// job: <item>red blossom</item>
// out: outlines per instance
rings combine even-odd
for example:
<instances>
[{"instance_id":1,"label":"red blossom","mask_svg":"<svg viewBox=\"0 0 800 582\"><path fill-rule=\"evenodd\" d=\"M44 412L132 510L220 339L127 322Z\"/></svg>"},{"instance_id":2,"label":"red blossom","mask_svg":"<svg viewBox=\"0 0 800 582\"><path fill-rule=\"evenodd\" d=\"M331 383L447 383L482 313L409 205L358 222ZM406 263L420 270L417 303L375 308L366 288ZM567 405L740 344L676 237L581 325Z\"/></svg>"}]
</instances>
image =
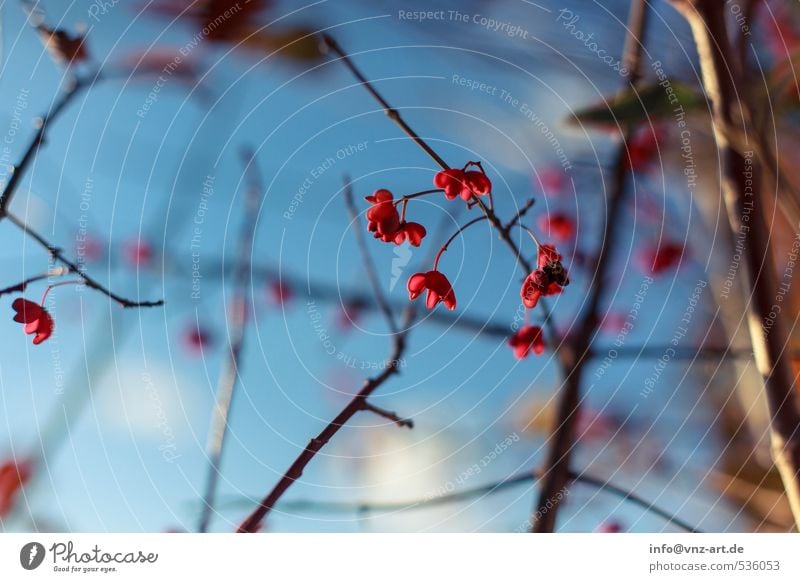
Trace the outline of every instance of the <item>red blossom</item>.
<instances>
[{"instance_id":1,"label":"red blossom","mask_svg":"<svg viewBox=\"0 0 800 582\"><path fill-rule=\"evenodd\" d=\"M12 304L12 308L17 311L13 321L24 324L24 330L27 335L35 334L32 344L37 345L48 339L52 335L54 328L54 322L51 316L43 306L28 300L21 298L17 298Z\"/></svg>"},{"instance_id":2,"label":"red blossom","mask_svg":"<svg viewBox=\"0 0 800 582\"><path fill-rule=\"evenodd\" d=\"M563 288L569 284L568 274L561 262L561 256L552 244L544 244L539 247L538 268L527 276L521 288L520 294L525 306L531 309L536 307L540 298L557 294L562 292Z\"/></svg>"},{"instance_id":3,"label":"red blossom","mask_svg":"<svg viewBox=\"0 0 800 582\"><path fill-rule=\"evenodd\" d=\"M549 263L554 262L562 261L562 256L556 249L554 245L550 244L543 244L539 247L538 258L538 266L543 267Z\"/></svg>"},{"instance_id":4,"label":"red blossom","mask_svg":"<svg viewBox=\"0 0 800 582\"><path fill-rule=\"evenodd\" d=\"M421 224L414 222L402 222L395 235L394 242L397 245L402 245L407 239L412 246L419 247L423 238L426 236L426 229Z\"/></svg>"},{"instance_id":5,"label":"red blossom","mask_svg":"<svg viewBox=\"0 0 800 582\"><path fill-rule=\"evenodd\" d=\"M434 178L434 185L444 190L445 196L449 201L459 196L465 201L469 201L473 195L478 196L486 195L491 193L492 184L488 177L481 171L465 171L461 169L451 169L453 168L437 172Z\"/></svg>"},{"instance_id":6,"label":"red blossom","mask_svg":"<svg viewBox=\"0 0 800 582\"><path fill-rule=\"evenodd\" d=\"M560 241L568 241L574 236L575 230L575 225L571 217L564 213L557 212L552 214L544 215L540 218L539 225L541 230L547 231L556 239Z\"/></svg>"},{"instance_id":7,"label":"red blossom","mask_svg":"<svg viewBox=\"0 0 800 582\"><path fill-rule=\"evenodd\" d=\"M29 461L17 462L11 461L7 461L0 465L0 518L4 518L12 508L19 492L31 477L33 468Z\"/></svg>"},{"instance_id":8,"label":"red blossom","mask_svg":"<svg viewBox=\"0 0 800 582\"><path fill-rule=\"evenodd\" d=\"M537 355L543 353L545 345L541 327L537 326L525 325L518 330L509 340L508 345L513 348L515 357L520 360L525 358L532 352Z\"/></svg>"},{"instance_id":9,"label":"red blossom","mask_svg":"<svg viewBox=\"0 0 800 582\"><path fill-rule=\"evenodd\" d=\"M443 302L448 309L454 310L456 306L456 298L451 284L445 276L438 271L434 270L423 273L417 273L411 276L407 285L410 300L413 300L420 296L423 291L427 290L426 305L428 309L433 309L439 302Z\"/></svg>"},{"instance_id":10,"label":"red blossom","mask_svg":"<svg viewBox=\"0 0 800 582\"><path fill-rule=\"evenodd\" d=\"M389 190L383 189L379 189L371 196L365 197L365 200L373 206L367 210L366 215L368 222L368 230L374 233L375 238L379 238L385 242L394 242L399 230L401 226L401 222L399 214L395 205L393 195Z\"/></svg>"},{"instance_id":11,"label":"red blossom","mask_svg":"<svg viewBox=\"0 0 800 582\"><path fill-rule=\"evenodd\" d=\"M678 243L671 241L666 241L659 244L646 247L636 255L637 264L644 272L658 275L680 263L684 252L684 246Z\"/></svg>"}]
</instances>

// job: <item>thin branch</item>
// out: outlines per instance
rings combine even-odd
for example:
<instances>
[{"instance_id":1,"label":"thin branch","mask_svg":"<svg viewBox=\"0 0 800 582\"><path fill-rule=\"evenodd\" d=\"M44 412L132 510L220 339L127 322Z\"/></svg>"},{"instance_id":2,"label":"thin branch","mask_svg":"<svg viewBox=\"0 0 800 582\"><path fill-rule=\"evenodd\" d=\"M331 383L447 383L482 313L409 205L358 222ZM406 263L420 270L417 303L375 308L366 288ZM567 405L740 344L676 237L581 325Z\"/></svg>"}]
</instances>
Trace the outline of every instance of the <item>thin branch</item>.
<instances>
[{"instance_id":1,"label":"thin branch","mask_svg":"<svg viewBox=\"0 0 800 582\"><path fill-rule=\"evenodd\" d=\"M395 423L401 428L406 427L413 430L414 424L413 420L400 417L394 412L382 408L365 401L363 406L363 410L372 412Z\"/></svg>"},{"instance_id":2,"label":"thin branch","mask_svg":"<svg viewBox=\"0 0 800 582\"><path fill-rule=\"evenodd\" d=\"M47 271L46 273L30 277L19 283L2 289L0 289L0 297L7 294L20 293L24 292L30 284L40 281L55 278L68 274L71 271L66 267L57 267Z\"/></svg>"},{"instance_id":3,"label":"thin branch","mask_svg":"<svg viewBox=\"0 0 800 582\"><path fill-rule=\"evenodd\" d=\"M375 265L369 252L361 226L360 214L356 206L353 193L352 182L345 176L344 183L344 198L352 222L355 236L367 276L371 286L375 301L383 315L392 334L396 334L398 330L394 315L390 306L380 285Z\"/></svg>"},{"instance_id":4,"label":"thin branch","mask_svg":"<svg viewBox=\"0 0 800 582\"><path fill-rule=\"evenodd\" d=\"M9 221L33 239L49 253L53 259L68 268L70 272L80 277L88 287L105 295L125 308L137 308L156 307L164 304L164 300L148 301L134 301L116 294L89 275L77 264L68 258L61 249L51 244L47 239L32 228L14 214L7 212L5 216Z\"/></svg>"},{"instance_id":5,"label":"thin branch","mask_svg":"<svg viewBox=\"0 0 800 582\"><path fill-rule=\"evenodd\" d=\"M737 136L746 141L753 129L743 113L748 111L748 106L740 101L736 87L743 87L742 79L736 75L743 69L729 63L736 55L728 37L724 5L713 0L678 0L673 3L689 22L699 54L704 87L711 101L715 137L723 162L721 190L733 235L741 237L745 246L742 283L748 300L749 330L758 369L762 376L769 409L773 458L781 476L796 523L800 526L800 404L794 383L795 376L787 349L789 337L780 313L776 317L771 313L777 292L775 268L764 211L765 206L757 177L761 176L762 164L755 154L747 159L730 140ZM773 322L769 329L765 327L767 321Z\"/></svg>"},{"instance_id":6,"label":"thin branch","mask_svg":"<svg viewBox=\"0 0 800 582\"><path fill-rule=\"evenodd\" d=\"M538 501L534 510L534 518L531 531L538 533L554 532L560 503L556 494L564 487L569 477L571 457L575 441L575 431L580 405L580 389L583 367L596 332L595 328L601 300L606 282L606 273L610 260L610 252L614 245L619 225L622 221L618 220L623 207L622 202L629 170L627 144L631 131L629 127L624 129L622 142L618 148L612 188L606 205L604 232L594 277L591 281L585 308L578 324L572 347L572 364L570 373L566 375L559 402L555 425L551 438L552 444L547 459ZM634 90L639 81L641 56L648 12L647 0L634 0L629 15L623 60L629 75L629 81Z\"/></svg>"},{"instance_id":7,"label":"thin branch","mask_svg":"<svg viewBox=\"0 0 800 582\"><path fill-rule=\"evenodd\" d=\"M64 91L59 99L51 108L48 113L41 117L37 130L19 163L14 167L11 175L0 196L0 220L6 216L20 181L26 170L35 158L40 148L46 142L46 133L50 126L82 90L90 86L90 80L97 76L88 75L74 80L70 86Z\"/></svg>"},{"instance_id":8,"label":"thin branch","mask_svg":"<svg viewBox=\"0 0 800 582\"><path fill-rule=\"evenodd\" d=\"M245 190L244 199L245 210L239 233L239 239L236 251L236 265L234 273L234 296L229 306L229 348L226 361L220 374L207 444L208 467L203 509L197 530L202 533L207 531L214 509L216 491L220 474L220 468L228 433L230 413L237 384L241 374L241 359L246 333L247 322L251 319L248 315L248 308L250 300L251 275L250 262L263 186L252 152L244 152L243 161L249 180Z\"/></svg>"},{"instance_id":9,"label":"thin branch","mask_svg":"<svg viewBox=\"0 0 800 582\"><path fill-rule=\"evenodd\" d=\"M381 105L388 116L403 129L404 132L412 139L438 164L444 169L448 169L447 165L443 159L415 132L408 126L396 110L390 106L386 100L377 92L373 86L353 63L349 56L344 52L338 44L331 36L324 34L322 39L325 46L332 51L337 54L342 61L352 73Z\"/></svg>"},{"instance_id":10,"label":"thin branch","mask_svg":"<svg viewBox=\"0 0 800 582\"><path fill-rule=\"evenodd\" d=\"M358 411L386 412L368 403L368 398L384 383L399 372L399 363L406 350L406 342L417 313L415 304L406 304L399 332L392 336L391 353L385 361L384 369L378 376L366 380L362 388L345 407L316 437L312 438L271 491L263 499L255 510L238 526L237 533L252 533L258 531L263 520L295 481L301 477L306 467L316 455ZM443 219L441 225L446 226L450 222ZM395 417L388 417L396 422Z\"/></svg>"},{"instance_id":11,"label":"thin branch","mask_svg":"<svg viewBox=\"0 0 800 582\"><path fill-rule=\"evenodd\" d=\"M386 359L384 371L376 377L368 379L360 390L345 407L316 437L312 439L275 486L261 502L256 510L242 522L237 531L239 533L252 533L258 531L263 520L291 485L301 477L305 468L316 455L356 413L365 409L368 397L385 382L399 371L399 363L406 349L406 336L415 316L415 307L410 305L405 309L402 331L392 336L393 345L390 356Z\"/></svg>"},{"instance_id":12,"label":"thin branch","mask_svg":"<svg viewBox=\"0 0 800 582\"><path fill-rule=\"evenodd\" d=\"M278 507L286 511L325 513L356 513L360 514L373 513L392 513L426 509L496 494L519 485L538 480L541 476L541 471L527 471L489 484L468 488L450 493L410 501L377 503L363 502L334 502L314 500L297 500L281 502ZM569 480L586 485L619 497L656 515L679 528L692 533L702 533L701 530L634 493L604 480L586 474L570 472ZM238 497L230 502L237 506L244 502L249 503L249 499L245 501Z\"/></svg>"},{"instance_id":13,"label":"thin branch","mask_svg":"<svg viewBox=\"0 0 800 582\"><path fill-rule=\"evenodd\" d=\"M529 198L521 208L518 211L512 219L503 227L506 232L510 231L518 222L522 220L529 210L534 206L536 199L534 198Z\"/></svg>"}]
</instances>

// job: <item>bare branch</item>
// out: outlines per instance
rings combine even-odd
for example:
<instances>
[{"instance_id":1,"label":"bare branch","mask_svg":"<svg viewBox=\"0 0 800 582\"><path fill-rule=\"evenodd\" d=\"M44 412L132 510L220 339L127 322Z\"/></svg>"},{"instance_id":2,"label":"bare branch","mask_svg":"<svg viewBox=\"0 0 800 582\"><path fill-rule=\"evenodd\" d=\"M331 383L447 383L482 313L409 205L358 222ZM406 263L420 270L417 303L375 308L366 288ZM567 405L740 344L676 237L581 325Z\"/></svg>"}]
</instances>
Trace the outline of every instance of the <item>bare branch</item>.
<instances>
[{"instance_id":1,"label":"bare branch","mask_svg":"<svg viewBox=\"0 0 800 582\"><path fill-rule=\"evenodd\" d=\"M59 262L68 268L70 272L80 277L88 287L105 295L125 308L135 308L156 307L164 304L164 300L148 301L134 301L121 296L111 291L89 275L74 262L67 258L61 249L53 245L43 236L13 214L7 212L5 216L8 220L42 246L51 256L54 260Z\"/></svg>"},{"instance_id":2,"label":"bare branch","mask_svg":"<svg viewBox=\"0 0 800 582\"><path fill-rule=\"evenodd\" d=\"M287 511L324 513L332 514L343 513L392 513L426 509L470 500L496 494L511 488L540 479L541 471L528 471L494 482L441 495L408 501L379 503L361 502L331 502L315 500L296 500L281 502L278 507ZM677 527L691 533L702 533L702 531L671 513L659 507L636 494L602 479L583 473L570 472L569 480L589 486L621 498L658 516ZM230 503L238 506L243 503L250 503L237 496Z\"/></svg>"},{"instance_id":3,"label":"bare branch","mask_svg":"<svg viewBox=\"0 0 800 582\"><path fill-rule=\"evenodd\" d=\"M729 40L723 4L710 0L680 0L672 2L689 22L699 54L704 87L711 101L715 138L724 164L721 188L732 232L744 242L744 276L741 281L748 298L749 330L758 369L762 376L770 413L772 454L781 476L796 523L800 526L800 405L794 382L796 377L788 354L789 338L780 312L776 318L771 313L777 292L775 269L769 235L764 216L763 193L759 187L762 165L754 154L748 158L730 141L737 136L746 142L753 129L747 119L748 105L742 102L736 89L744 85L739 75L743 67L729 64L736 54ZM770 328L765 327L766 321L772 321Z\"/></svg>"},{"instance_id":4,"label":"bare branch","mask_svg":"<svg viewBox=\"0 0 800 582\"><path fill-rule=\"evenodd\" d=\"M0 196L0 220L6 216L20 181L27 167L31 164L39 150L40 146L46 142L46 133L50 126L82 90L90 86L90 80L97 77L90 75L73 80L71 85L64 92L48 113L41 117L37 130L19 163L15 166L11 175Z\"/></svg>"},{"instance_id":5,"label":"bare branch","mask_svg":"<svg viewBox=\"0 0 800 582\"><path fill-rule=\"evenodd\" d=\"M0 289L0 296L15 293L21 293L26 290L28 285L39 281L46 280L62 276L71 272L67 267L57 267L47 271L46 273L30 277L21 282L3 289Z\"/></svg>"},{"instance_id":6,"label":"bare branch","mask_svg":"<svg viewBox=\"0 0 800 582\"><path fill-rule=\"evenodd\" d=\"M244 196L245 213L240 227L234 275L234 296L229 307L228 323L229 327L229 348L226 362L220 374L207 445L208 469L203 509L197 531L202 533L207 531L214 509L216 492L229 424L229 417L238 380L241 374L241 358L246 332L248 318L250 279L251 275L250 260L257 222L258 213L263 187L252 152L246 152L243 156L243 163L250 178Z\"/></svg>"},{"instance_id":7,"label":"bare branch","mask_svg":"<svg viewBox=\"0 0 800 582\"><path fill-rule=\"evenodd\" d=\"M394 412L382 408L365 401L363 405L363 410L370 411L397 424L400 427L406 427L413 430L414 424L413 420L401 418Z\"/></svg>"}]
</instances>

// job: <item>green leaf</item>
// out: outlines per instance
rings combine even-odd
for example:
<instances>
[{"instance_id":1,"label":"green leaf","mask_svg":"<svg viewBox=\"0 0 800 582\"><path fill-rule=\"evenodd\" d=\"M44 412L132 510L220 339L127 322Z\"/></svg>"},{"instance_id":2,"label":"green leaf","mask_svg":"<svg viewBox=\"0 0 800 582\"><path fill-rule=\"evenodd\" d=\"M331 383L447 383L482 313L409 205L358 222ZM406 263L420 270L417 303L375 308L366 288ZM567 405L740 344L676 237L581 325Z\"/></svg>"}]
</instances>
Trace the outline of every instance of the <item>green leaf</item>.
<instances>
[{"instance_id":1,"label":"green leaf","mask_svg":"<svg viewBox=\"0 0 800 582\"><path fill-rule=\"evenodd\" d=\"M607 101L576 112L569 119L570 125L614 126L629 124L633 125L649 120L657 120L673 118L679 113L682 106L684 113L707 109L707 103L704 95L698 90L682 82L665 80L658 84L647 85L637 90L627 89Z\"/></svg>"}]
</instances>

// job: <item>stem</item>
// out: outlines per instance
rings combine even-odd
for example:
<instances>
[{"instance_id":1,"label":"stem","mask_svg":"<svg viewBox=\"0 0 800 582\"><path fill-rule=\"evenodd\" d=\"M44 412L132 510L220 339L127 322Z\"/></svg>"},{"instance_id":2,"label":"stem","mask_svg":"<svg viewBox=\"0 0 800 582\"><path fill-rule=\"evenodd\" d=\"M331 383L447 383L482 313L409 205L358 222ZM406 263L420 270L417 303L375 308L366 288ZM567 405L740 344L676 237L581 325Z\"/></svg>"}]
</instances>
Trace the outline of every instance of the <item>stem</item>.
<instances>
[{"instance_id":1,"label":"stem","mask_svg":"<svg viewBox=\"0 0 800 582\"><path fill-rule=\"evenodd\" d=\"M70 281L66 281L48 285L43 294L40 303L43 306L47 297L51 290L57 287L68 285L79 285L84 282L81 280L72 280Z\"/></svg>"},{"instance_id":2,"label":"stem","mask_svg":"<svg viewBox=\"0 0 800 582\"><path fill-rule=\"evenodd\" d=\"M754 155L747 158L730 143L729 137L737 131L746 137L750 128L737 125L742 107L737 95L737 87L743 86L736 73L743 69L729 66L731 56L735 54L728 37L723 4L707 0L683 0L674 3L690 24L699 54L704 87L712 103L712 116L715 137L724 165L721 189L733 235L745 233L744 290L748 297L749 331L757 367L763 379L769 409L773 458L781 476L795 521L800 529L800 406L794 386L794 374L786 346L791 344L780 312L767 332L763 323L769 320L776 292L776 276L769 235L762 212L764 204L760 199L760 192L754 194L752 184L758 184L760 164Z\"/></svg>"},{"instance_id":3,"label":"stem","mask_svg":"<svg viewBox=\"0 0 800 582\"><path fill-rule=\"evenodd\" d=\"M100 74L95 74L75 79L70 87L64 92L60 98L51 108L48 113L42 116L40 124L21 160L14 168L12 175L0 195L0 220L6 217L12 200L17 190L18 185L27 168L34 160L41 146L46 140L46 133L50 124L54 122L81 91L90 85L90 80L96 80Z\"/></svg>"},{"instance_id":4,"label":"stem","mask_svg":"<svg viewBox=\"0 0 800 582\"><path fill-rule=\"evenodd\" d=\"M627 162L627 142L631 133L630 128L625 128L622 142L617 150L613 187L606 205L604 235L601 244L595 275L590 284L586 306L581 318L570 351L564 356L570 361L558 405L558 410L551 438L552 445L548 454L543 477L543 482L533 514L532 532L541 533L554 531L560 503L557 494L566 484L569 478L571 457L575 446L575 430L581 401L580 388L584 363L586 362L592 340L596 332L595 323L605 285L605 277L611 250L614 246L625 189L629 166ZM629 81L635 89L640 77L640 68L648 10L647 0L634 0L629 13L626 40L623 59L630 76Z\"/></svg>"},{"instance_id":5,"label":"stem","mask_svg":"<svg viewBox=\"0 0 800 582\"><path fill-rule=\"evenodd\" d=\"M30 284L40 281L62 276L67 274L71 271L65 267L55 267L42 274L30 277L17 284L1 289L0 290L0 296L12 293L21 293L25 291Z\"/></svg>"},{"instance_id":6,"label":"stem","mask_svg":"<svg viewBox=\"0 0 800 582\"><path fill-rule=\"evenodd\" d=\"M413 430L414 424L413 420L401 418L397 414L367 402L364 402L363 410L372 412L395 423L400 427L406 427Z\"/></svg>"},{"instance_id":7,"label":"stem","mask_svg":"<svg viewBox=\"0 0 800 582\"><path fill-rule=\"evenodd\" d=\"M418 146L424 150L442 169L449 169L449 167L441 157L415 132L408 126L396 110L391 107L353 63L350 58L341 48L335 40L327 34L324 34L322 38L323 42L327 48L336 53L345 65L352 73L381 105L388 117L398 124L408 136L416 142Z\"/></svg>"},{"instance_id":8,"label":"stem","mask_svg":"<svg viewBox=\"0 0 800 582\"><path fill-rule=\"evenodd\" d=\"M434 271L438 270L438 264L442 254L446 251L455 238L471 226L483 220L487 220L487 216L482 216L469 221L458 229L445 243L439 250L435 258L433 265L433 269Z\"/></svg>"},{"instance_id":9,"label":"stem","mask_svg":"<svg viewBox=\"0 0 800 582\"><path fill-rule=\"evenodd\" d=\"M250 259L257 222L259 204L263 188L252 153L247 151L243 156L245 167L250 175L250 183L247 187L244 200L245 206L244 219L240 227L237 254L237 262L234 274L235 296L229 308L229 319L230 329L228 358L219 376L215 407L213 411L207 446L207 454L209 459L203 508L197 530L202 533L207 531L214 510L216 491L220 473L220 467L228 433L230 413L238 379L241 374L241 359L246 332L246 325L249 318L247 314L251 279Z\"/></svg>"},{"instance_id":10,"label":"stem","mask_svg":"<svg viewBox=\"0 0 800 582\"><path fill-rule=\"evenodd\" d=\"M445 191L441 189L431 189L427 190L403 196L403 197L395 202L395 206L401 203L401 202L405 203L409 200L435 193L441 193Z\"/></svg>"},{"instance_id":11,"label":"stem","mask_svg":"<svg viewBox=\"0 0 800 582\"><path fill-rule=\"evenodd\" d=\"M299 500L279 504L283 508L298 511L311 511L319 513L389 513L430 508L499 493L516 486L537 480L541 477L541 471L535 470L513 475L485 485L469 488L433 497L407 501L379 503L357 502L329 502L313 500ZM700 530L676 516L633 493L604 480L582 473L570 473L570 481L586 485L619 497L651 512L679 528L691 533L702 533Z\"/></svg>"}]
</instances>

